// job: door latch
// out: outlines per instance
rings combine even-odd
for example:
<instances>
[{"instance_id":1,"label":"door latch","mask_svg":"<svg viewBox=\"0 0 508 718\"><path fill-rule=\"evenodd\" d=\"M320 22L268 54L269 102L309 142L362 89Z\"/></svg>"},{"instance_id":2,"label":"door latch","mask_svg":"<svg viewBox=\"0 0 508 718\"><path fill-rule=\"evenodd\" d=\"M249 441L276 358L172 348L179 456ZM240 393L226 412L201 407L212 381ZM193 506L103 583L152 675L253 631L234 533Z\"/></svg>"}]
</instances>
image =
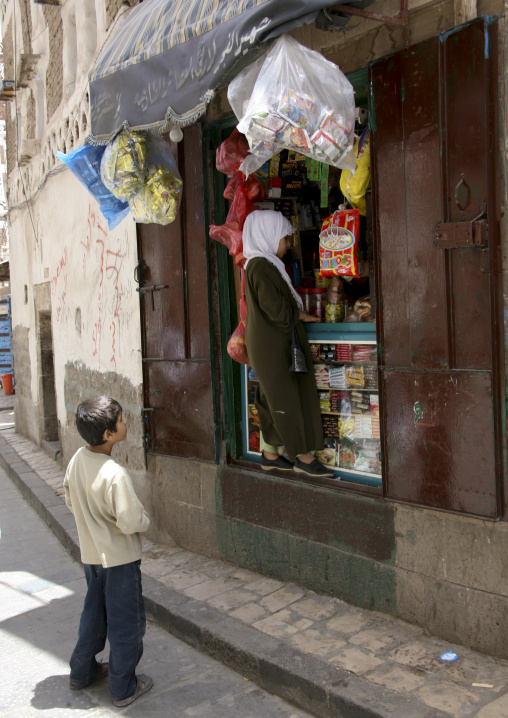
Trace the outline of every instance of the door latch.
<instances>
[{"instance_id":1,"label":"door latch","mask_svg":"<svg viewBox=\"0 0 508 718\"><path fill-rule=\"evenodd\" d=\"M487 220L477 220L468 222L441 223L436 226L434 233L434 245L439 248L443 249L447 249L467 247L485 247L487 238Z\"/></svg>"},{"instance_id":2,"label":"door latch","mask_svg":"<svg viewBox=\"0 0 508 718\"><path fill-rule=\"evenodd\" d=\"M140 296L146 293L151 293L152 297L152 310L156 309L155 308L154 301L154 292L162 290L160 289L168 288L168 285L162 284L157 285L153 285L141 287L136 288L136 291L140 293Z\"/></svg>"}]
</instances>

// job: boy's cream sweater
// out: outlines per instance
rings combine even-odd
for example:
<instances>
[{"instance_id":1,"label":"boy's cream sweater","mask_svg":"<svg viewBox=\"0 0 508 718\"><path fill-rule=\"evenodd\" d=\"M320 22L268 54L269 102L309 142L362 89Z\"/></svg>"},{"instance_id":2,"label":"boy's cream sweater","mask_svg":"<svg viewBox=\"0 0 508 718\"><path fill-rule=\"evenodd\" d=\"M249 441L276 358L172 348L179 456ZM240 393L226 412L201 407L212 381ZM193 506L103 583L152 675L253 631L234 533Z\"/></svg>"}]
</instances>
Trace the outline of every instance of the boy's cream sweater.
<instances>
[{"instance_id":1,"label":"boy's cream sweater","mask_svg":"<svg viewBox=\"0 0 508 718\"><path fill-rule=\"evenodd\" d=\"M126 470L110 457L104 454L93 452L84 447L77 451L69 463L64 481L66 504L74 514L78 532L82 562L88 564L102 564L104 568L121 565L139 560L141 556L141 534L148 529L150 521L146 512L136 495L130 478Z\"/></svg>"}]
</instances>

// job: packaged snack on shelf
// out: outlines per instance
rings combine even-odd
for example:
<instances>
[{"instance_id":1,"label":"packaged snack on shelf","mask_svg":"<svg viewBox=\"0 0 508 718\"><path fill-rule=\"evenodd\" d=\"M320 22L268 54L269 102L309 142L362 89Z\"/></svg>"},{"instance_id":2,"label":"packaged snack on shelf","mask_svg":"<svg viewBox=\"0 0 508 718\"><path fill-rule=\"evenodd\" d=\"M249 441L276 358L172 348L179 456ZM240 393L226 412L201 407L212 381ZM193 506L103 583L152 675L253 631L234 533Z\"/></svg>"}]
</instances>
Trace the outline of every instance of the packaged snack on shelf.
<instances>
[{"instance_id":1,"label":"packaged snack on shelf","mask_svg":"<svg viewBox=\"0 0 508 718\"><path fill-rule=\"evenodd\" d=\"M369 397L369 403L370 413L375 416L379 417L379 395L377 394L370 394Z\"/></svg>"},{"instance_id":2,"label":"packaged snack on shelf","mask_svg":"<svg viewBox=\"0 0 508 718\"><path fill-rule=\"evenodd\" d=\"M332 446L328 446L321 450L316 452L316 458L323 464L329 466L336 466L336 461L337 457L336 450L336 446L335 442L330 442Z\"/></svg>"},{"instance_id":3,"label":"packaged snack on shelf","mask_svg":"<svg viewBox=\"0 0 508 718\"><path fill-rule=\"evenodd\" d=\"M145 131L129 131L124 127L106 147L101 160L101 178L105 186L120 200L126 201L141 188L145 180L145 175L148 162L148 153L151 139L149 133Z\"/></svg>"},{"instance_id":4,"label":"packaged snack on shelf","mask_svg":"<svg viewBox=\"0 0 508 718\"><path fill-rule=\"evenodd\" d=\"M318 391L320 402L320 407L322 411L329 411L331 410L330 403L330 393L328 392L324 392L320 391L319 393Z\"/></svg>"},{"instance_id":5,"label":"packaged snack on shelf","mask_svg":"<svg viewBox=\"0 0 508 718\"><path fill-rule=\"evenodd\" d=\"M358 316L360 321L366 321L370 320L371 314L371 303L369 297L365 297L354 302L354 311Z\"/></svg>"},{"instance_id":6,"label":"packaged snack on shelf","mask_svg":"<svg viewBox=\"0 0 508 718\"><path fill-rule=\"evenodd\" d=\"M353 468L358 471L369 473L374 473L378 474L381 473L381 466L379 458L379 448L377 442L366 442L363 446L359 447L354 466Z\"/></svg>"},{"instance_id":7,"label":"packaged snack on shelf","mask_svg":"<svg viewBox=\"0 0 508 718\"><path fill-rule=\"evenodd\" d=\"M333 438L339 436L339 422L338 417L331 415L322 415L321 417L323 428L323 436Z\"/></svg>"},{"instance_id":8,"label":"packaged snack on shelf","mask_svg":"<svg viewBox=\"0 0 508 718\"><path fill-rule=\"evenodd\" d=\"M363 388L365 387L365 383L363 366L345 366L346 387L358 387Z\"/></svg>"},{"instance_id":9,"label":"packaged snack on shelf","mask_svg":"<svg viewBox=\"0 0 508 718\"><path fill-rule=\"evenodd\" d=\"M377 372L377 366L372 364L370 365L364 365L365 388L376 389L378 385Z\"/></svg>"},{"instance_id":10,"label":"packaged snack on shelf","mask_svg":"<svg viewBox=\"0 0 508 718\"><path fill-rule=\"evenodd\" d=\"M317 343L312 343L309 345L312 356L314 362L318 362L320 360L321 352L321 345Z\"/></svg>"},{"instance_id":11,"label":"packaged snack on shelf","mask_svg":"<svg viewBox=\"0 0 508 718\"><path fill-rule=\"evenodd\" d=\"M244 70L229 84L228 99L239 121L238 130L246 134L252 154L243 162L241 169L247 174L255 171L269 154L274 155L284 148L337 167L354 169L356 162L353 149L355 107L353 87L337 66L327 60L319 53L300 44L289 35L282 35L263 58Z\"/></svg>"},{"instance_id":12,"label":"packaged snack on shelf","mask_svg":"<svg viewBox=\"0 0 508 718\"><path fill-rule=\"evenodd\" d=\"M324 364L320 363L314 365L314 371L316 383L319 386L330 386L330 381L329 368Z\"/></svg>"},{"instance_id":13,"label":"packaged snack on shelf","mask_svg":"<svg viewBox=\"0 0 508 718\"><path fill-rule=\"evenodd\" d=\"M373 351L373 345L364 345L358 344L352 346L352 360L357 362L366 361L370 361L372 357Z\"/></svg>"},{"instance_id":14,"label":"packaged snack on shelf","mask_svg":"<svg viewBox=\"0 0 508 718\"><path fill-rule=\"evenodd\" d=\"M350 392L351 404L351 409L352 413L357 414L370 414L370 405L368 400L368 396L363 392L353 391Z\"/></svg>"},{"instance_id":15,"label":"packaged snack on shelf","mask_svg":"<svg viewBox=\"0 0 508 718\"><path fill-rule=\"evenodd\" d=\"M339 435L341 439L345 437L354 440L355 438L355 417L339 417L338 423Z\"/></svg>"},{"instance_id":16,"label":"packaged snack on shelf","mask_svg":"<svg viewBox=\"0 0 508 718\"><path fill-rule=\"evenodd\" d=\"M366 439L373 438L372 429L372 416L355 416L355 438L360 439Z\"/></svg>"},{"instance_id":17,"label":"packaged snack on shelf","mask_svg":"<svg viewBox=\"0 0 508 718\"><path fill-rule=\"evenodd\" d=\"M337 367L332 366L329 370L329 383L330 387L340 389L345 389L347 386L347 381L345 367L341 366Z\"/></svg>"},{"instance_id":18,"label":"packaged snack on shelf","mask_svg":"<svg viewBox=\"0 0 508 718\"><path fill-rule=\"evenodd\" d=\"M351 405L350 392L344 391L330 391L330 401L331 411L343 414L351 414Z\"/></svg>"},{"instance_id":19,"label":"packaged snack on shelf","mask_svg":"<svg viewBox=\"0 0 508 718\"><path fill-rule=\"evenodd\" d=\"M338 459L337 464L339 468L350 469L354 468L358 451L357 445L352 441L345 437L341 438L341 439L337 449Z\"/></svg>"},{"instance_id":20,"label":"packaged snack on shelf","mask_svg":"<svg viewBox=\"0 0 508 718\"><path fill-rule=\"evenodd\" d=\"M359 277L359 269L357 249L359 234L359 210L338 210L323 221L320 234L319 249L321 273L325 276L341 276Z\"/></svg>"},{"instance_id":21,"label":"packaged snack on shelf","mask_svg":"<svg viewBox=\"0 0 508 718\"><path fill-rule=\"evenodd\" d=\"M336 359L342 361L352 361L352 344L336 344Z\"/></svg>"}]
</instances>

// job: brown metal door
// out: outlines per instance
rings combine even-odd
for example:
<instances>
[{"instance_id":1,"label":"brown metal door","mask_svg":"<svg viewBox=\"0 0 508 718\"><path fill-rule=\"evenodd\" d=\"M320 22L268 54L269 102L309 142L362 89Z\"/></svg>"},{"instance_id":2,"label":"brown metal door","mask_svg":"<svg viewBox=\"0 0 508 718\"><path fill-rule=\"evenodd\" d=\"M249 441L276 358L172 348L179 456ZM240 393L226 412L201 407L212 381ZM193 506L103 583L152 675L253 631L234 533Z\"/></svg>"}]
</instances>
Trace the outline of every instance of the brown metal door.
<instances>
[{"instance_id":1,"label":"brown metal door","mask_svg":"<svg viewBox=\"0 0 508 718\"><path fill-rule=\"evenodd\" d=\"M213 461L215 456L209 321L207 261L207 238L205 228L201 125L195 125L184 130L184 139L178 146L178 162L184 185L184 197L177 219L168 226L138 224L138 241L143 347L142 345L147 447L149 453L201 459Z\"/></svg>"},{"instance_id":2,"label":"brown metal door","mask_svg":"<svg viewBox=\"0 0 508 718\"><path fill-rule=\"evenodd\" d=\"M492 518L502 513L503 447L502 424L502 328L499 226L498 150L496 122L497 24L480 19L372 64L373 186L375 195L379 340L385 493L389 498Z\"/></svg>"}]
</instances>

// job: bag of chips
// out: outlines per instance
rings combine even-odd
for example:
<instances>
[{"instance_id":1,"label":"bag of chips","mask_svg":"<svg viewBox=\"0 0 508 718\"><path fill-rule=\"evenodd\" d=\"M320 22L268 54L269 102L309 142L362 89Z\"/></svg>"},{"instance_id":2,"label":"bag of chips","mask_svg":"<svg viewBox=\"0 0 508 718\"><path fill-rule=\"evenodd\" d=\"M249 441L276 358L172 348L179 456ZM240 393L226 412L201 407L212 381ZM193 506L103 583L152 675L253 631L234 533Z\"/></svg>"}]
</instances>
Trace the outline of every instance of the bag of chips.
<instances>
[{"instance_id":1,"label":"bag of chips","mask_svg":"<svg viewBox=\"0 0 508 718\"><path fill-rule=\"evenodd\" d=\"M247 137L251 153L240 166L246 175L255 171L268 159L284 148L295 151L317 160L341 168L354 169L353 136L355 120L354 88L338 67L324 58L321 54L302 45L289 35L282 35L267 53L262 63L257 62L254 67L248 67L231 82L228 89L228 99L239 120L238 130Z\"/></svg>"},{"instance_id":2,"label":"bag of chips","mask_svg":"<svg viewBox=\"0 0 508 718\"><path fill-rule=\"evenodd\" d=\"M337 211L323 221L319 244L320 266L320 271L323 276L341 276L359 277L359 272L357 248L359 235L359 211L355 209Z\"/></svg>"},{"instance_id":3,"label":"bag of chips","mask_svg":"<svg viewBox=\"0 0 508 718\"><path fill-rule=\"evenodd\" d=\"M120 200L126 201L141 188L144 182L148 158L148 153L150 142L150 134L145 131L129 131L124 127L107 146L104 152L101 162L101 178L106 187Z\"/></svg>"},{"instance_id":4,"label":"bag of chips","mask_svg":"<svg viewBox=\"0 0 508 718\"><path fill-rule=\"evenodd\" d=\"M106 148L102 146L97 146L85 144L66 154L58 151L56 155L62 162L66 164L74 175L84 186L98 202L100 210L107 221L109 230L113 230L129 213L129 207L128 203L120 201L107 189L102 180L100 174L101 161Z\"/></svg>"},{"instance_id":5,"label":"bag of chips","mask_svg":"<svg viewBox=\"0 0 508 718\"><path fill-rule=\"evenodd\" d=\"M354 145L354 152L356 160L356 169L352 171L348 169L343 169L341 174L340 183L340 188L344 196L347 200L354 208L358 209L361 215L366 216L366 202L365 195L370 183L371 176L370 167L370 145L369 128L366 129L360 138L355 138Z\"/></svg>"}]
</instances>

